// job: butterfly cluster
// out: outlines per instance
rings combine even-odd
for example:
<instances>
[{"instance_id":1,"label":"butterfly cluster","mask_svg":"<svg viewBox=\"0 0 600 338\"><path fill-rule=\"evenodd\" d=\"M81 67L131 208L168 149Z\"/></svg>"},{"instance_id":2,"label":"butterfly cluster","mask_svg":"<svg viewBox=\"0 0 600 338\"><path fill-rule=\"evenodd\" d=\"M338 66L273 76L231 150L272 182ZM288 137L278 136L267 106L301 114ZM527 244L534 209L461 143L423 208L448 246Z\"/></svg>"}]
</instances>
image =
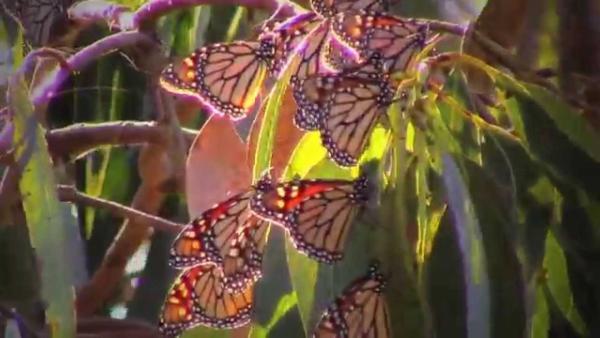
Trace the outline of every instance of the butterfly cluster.
<instances>
[{"instance_id":1,"label":"butterfly cluster","mask_svg":"<svg viewBox=\"0 0 600 338\"><path fill-rule=\"evenodd\" d=\"M417 54L426 46L428 39L428 26L420 21L388 15L386 0L311 0L312 10L264 27L257 41L241 41L213 44L200 48L180 62L168 65L161 74L160 83L169 92L196 98L214 113L227 116L234 120L244 118L260 103L260 91L267 78L281 78L284 73L290 75L293 94L297 107L294 122L299 129L320 132L323 146L327 149L330 158L340 166L355 166L364 151L373 128L394 100L395 87L390 75L404 71Z\"/></svg>"},{"instance_id":2,"label":"butterfly cluster","mask_svg":"<svg viewBox=\"0 0 600 338\"><path fill-rule=\"evenodd\" d=\"M355 166L363 153L372 130L393 101L396 89L391 75L405 70L427 43L427 26L417 21L388 14L386 0L311 0L312 11L266 26L256 41L239 41L202 47L180 62L166 66L159 80L167 91L196 98L212 111L235 120L246 117L259 101L260 89L267 78L288 75L297 107L294 122L299 129L320 132L322 142L332 160L341 166ZM285 230L298 251L321 263L332 264L342 259L351 225L369 198L367 179L363 175L354 180L295 180L276 183L268 174L253 185L204 212L187 225L173 243L170 254L170 265L183 271L169 292L163 308L159 328L165 335L176 336L184 330L197 325L219 328L235 328L249 323L252 313L254 284L262 277L262 258L271 223ZM382 276L373 265L366 275L352 282L327 309L315 329L314 337L390 337L388 311L382 294L385 284Z\"/></svg>"},{"instance_id":3,"label":"butterfly cluster","mask_svg":"<svg viewBox=\"0 0 600 338\"><path fill-rule=\"evenodd\" d=\"M170 290L162 310L159 326L162 333L168 336L176 336L184 330L197 325L202 325L215 328L237 328L250 322L253 303L253 284L262 277L262 258L269 231L269 223L279 226L287 232L297 250L318 261L330 264L342 259L347 235L354 220L368 199L366 178L362 176L354 180L295 180L277 183L267 174L252 186L203 212L186 226L176 238L170 250L170 265L183 271Z\"/></svg>"}]
</instances>

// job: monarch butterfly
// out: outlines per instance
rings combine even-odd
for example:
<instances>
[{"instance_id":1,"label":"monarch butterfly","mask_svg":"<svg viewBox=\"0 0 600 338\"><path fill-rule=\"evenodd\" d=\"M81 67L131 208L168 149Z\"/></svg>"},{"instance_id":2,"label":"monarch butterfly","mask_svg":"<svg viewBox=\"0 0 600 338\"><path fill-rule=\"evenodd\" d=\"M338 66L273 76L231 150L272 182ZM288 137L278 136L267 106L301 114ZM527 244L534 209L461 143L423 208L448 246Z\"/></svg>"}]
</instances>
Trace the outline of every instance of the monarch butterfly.
<instances>
[{"instance_id":1,"label":"monarch butterfly","mask_svg":"<svg viewBox=\"0 0 600 338\"><path fill-rule=\"evenodd\" d=\"M201 271L200 269L192 269L179 276L173 286L169 291L162 309L159 322L159 329L162 334L171 337L179 335L183 331L199 324L199 320L194 311L194 286Z\"/></svg>"},{"instance_id":2,"label":"monarch butterfly","mask_svg":"<svg viewBox=\"0 0 600 338\"><path fill-rule=\"evenodd\" d=\"M332 24L332 33L339 41L357 52L362 59L367 59L373 56L381 60L385 69L392 73L405 70L408 64L426 43L427 31L427 25L419 22L374 11L361 10L344 12L336 15Z\"/></svg>"},{"instance_id":3,"label":"monarch butterfly","mask_svg":"<svg viewBox=\"0 0 600 338\"><path fill-rule=\"evenodd\" d=\"M279 77L282 70L286 68L291 57L296 49L310 32L322 21L313 12L307 12L295 16L275 26L272 30L268 29L263 32L259 38L260 41L270 41L275 48L274 55L270 70L275 77Z\"/></svg>"},{"instance_id":4,"label":"monarch butterfly","mask_svg":"<svg viewBox=\"0 0 600 338\"><path fill-rule=\"evenodd\" d=\"M223 285L229 292L236 293L243 292L244 289L255 282L262 277L262 259L266 243L269 228L268 223L261 220L251 215L245 226L238 229L238 233L223 260Z\"/></svg>"},{"instance_id":5,"label":"monarch butterfly","mask_svg":"<svg viewBox=\"0 0 600 338\"><path fill-rule=\"evenodd\" d=\"M330 158L340 166L354 166L366 148L368 138L377 122L379 117L385 113L393 99L394 91L386 80L378 77L366 78L362 75L354 75L350 76L344 76L336 80L338 84L330 93L323 112L320 128L322 143L327 150Z\"/></svg>"},{"instance_id":6,"label":"monarch butterfly","mask_svg":"<svg viewBox=\"0 0 600 338\"><path fill-rule=\"evenodd\" d=\"M254 191L248 191L233 196L225 201L219 203L204 212L181 232L174 242L170 251L170 265L176 268L182 268L191 267L202 264L213 263L223 267L224 273L223 279L224 287L232 292L238 292L247 285L256 281L261 277L261 267L267 224L253 216L250 211L248 203Z\"/></svg>"},{"instance_id":7,"label":"monarch butterfly","mask_svg":"<svg viewBox=\"0 0 600 338\"><path fill-rule=\"evenodd\" d=\"M358 67L361 63L359 55L353 50L345 47L335 39L330 39L329 43L324 47L323 56L323 61L325 64L325 66L335 71L346 71L350 69Z\"/></svg>"},{"instance_id":8,"label":"monarch butterfly","mask_svg":"<svg viewBox=\"0 0 600 338\"><path fill-rule=\"evenodd\" d=\"M259 42L238 41L225 44L218 43L200 48L177 64L169 64L162 72L160 78L160 84L167 91L176 94L193 97L198 99L213 112L221 115L225 114L234 120L240 119L246 116L254 105L266 75L267 70L274 56L274 47L269 39L265 39Z\"/></svg>"},{"instance_id":9,"label":"monarch butterfly","mask_svg":"<svg viewBox=\"0 0 600 338\"><path fill-rule=\"evenodd\" d=\"M389 6L389 5L387 0L311 0L310 3L314 12L324 17L331 17L341 12L361 9L379 11L387 11Z\"/></svg>"},{"instance_id":10,"label":"monarch butterfly","mask_svg":"<svg viewBox=\"0 0 600 338\"><path fill-rule=\"evenodd\" d=\"M320 121L325 114L324 107L329 97L329 93L334 90L339 82L337 77L329 76L315 76L304 79L292 78L291 83L293 89L292 93L297 105L297 111L294 117L294 122L297 127L303 130L318 130L320 125Z\"/></svg>"},{"instance_id":11,"label":"monarch butterfly","mask_svg":"<svg viewBox=\"0 0 600 338\"><path fill-rule=\"evenodd\" d=\"M328 151L329 157L340 166L354 166L366 147L369 136L379 117L386 112L393 99L393 90L386 78L379 73L373 71L379 67L368 65L356 72L348 75L343 74L333 75L317 75L298 82L294 88L294 96L297 102L304 104L305 119L319 123L319 128L323 145Z\"/></svg>"},{"instance_id":12,"label":"monarch butterfly","mask_svg":"<svg viewBox=\"0 0 600 338\"><path fill-rule=\"evenodd\" d=\"M292 72L291 83L294 94L293 96L296 102L297 111L294 117L294 123L299 129L306 130L317 130L319 126L318 114L315 114L315 107L309 98L296 94L300 91L301 83L304 79L312 75L331 73L328 69L324 67L324 63L322 60L324 46L326 46L329 40L329 30L330 22L328 19L323 21L318 26L311 31L305 39L305 41L299 48L299 61L291 64L295 67L290 70Z\"/></svg>"},{"instance_id":13,"label":"monarch butterfly","mask_svg":"<svg viewBox=\"0 0 600 338\"><path fill-rule=\"evenodd\" d=\"M68 21L67 14L67 10L74 1L70 0L18 0L14 1L4 1L5 7L9 12L14 12L15 16L19 19L25 30L25 37L34 47L43 46L47 46L56 35L53 32L57 25Z\"/></svg>"},{"instance_id":14,"label":"monarch butterfly","mask_svg":"<svg viewBox=\"0 0 600 338\"><path fill-rule=\"evenodd\" d=\"M215 264L197 266L184 271L177 279L168 294L162 310L158 329L164 334L170 336L176 336L184 330L197 325L202 325L214 328L236 328L247 324L250 320L253 301L253 286L249 286L242 292L235 294L229 292L222 287L222 272Z\"/></svg>"},{"instance_id":15,"label":"monarch butterfly","mask_svg":"<svg viewBox=\"0 0 600 338\"><path fill-rule=\"evenodd\" d=\"M351 225L359 211L368 199L367 192L367 180L364 175L353 181L343 180L295 180L285 183L274 184L268 174L262 177L255 186L256 192L250 202L251 208L258 216L281 225L289 232L297 250L320 262L330 263L342 259L346 239Z\"/></svg>"},{"instance_id":16,"label":"monarch butterfly","mask_svg":"<svg viewBox=\"0 0 600 338\"><path fill-rule=\"evenodd\" d=\"M369 268L367 275L352 282L342 293L327 309L322 316L313 335L313 338L386 338L390 336L389 314L385 300L382 294L385 287L385 283L383 275L379 273L377 264L372 264Z\"/></svg>"}]
</instances>

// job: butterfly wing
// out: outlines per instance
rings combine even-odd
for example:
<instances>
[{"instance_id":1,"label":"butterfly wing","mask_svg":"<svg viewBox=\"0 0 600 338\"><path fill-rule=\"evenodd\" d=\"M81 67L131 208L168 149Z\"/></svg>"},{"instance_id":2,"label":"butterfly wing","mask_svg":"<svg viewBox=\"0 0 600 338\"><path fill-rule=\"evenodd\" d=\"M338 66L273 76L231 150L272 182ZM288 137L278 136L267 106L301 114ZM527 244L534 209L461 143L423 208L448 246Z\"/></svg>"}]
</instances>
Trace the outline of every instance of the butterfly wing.
<instances>
[{"instance_id":1,"label":"butterfly wing","mask_svg":"<svg viewBox=\"0 0 600 338\"><path fill-rule=\"evenodd\" d=\"M373 57L380 59L387 71L392 72L404 71L409 63L414 57L425 45L428 26L418 23L414 20L407 19L372 11L361 10L341 13L336 16L332 24L332 33L341 43L357 52L361 58L366 59Z\"/></svg>"},{"instance_id":2,"label":"butterfly wing","mask_svg":"<svg viewBox=\"0 0 600 338\"><path fill-rule=\"evenodd\" d=\"M43 46L48 46L51 41L56 35L55 29L57 25L66 23L67 19L67 11L74 1L64 0L16 0L12 1L6 1L2 2L2 7L9 13L19 19L20 28L23 28L27 42L31 43L34 47Z\"/></svg>"},{"instance_id":3,"label":"butterfly wing","mask_svg":"<svg viewBox=\"0 0 600 338\"><path fill-rule=\"evenodd\" d=\"M365 79L361 77L343 77L334 91L330 94L328 104L324 109L326 113L321 119L320 131L323 144L328 151L330 158L342 166L354 166L365 149L369 137L380 116L385 113L393 97L393 92L385 79L378 78L372 79Z\"/></svg>"},{"instance_id":4,"label":"butterfly wing","mask_svg":"<svg viewBox=\"0 0 600 338\"><path fill-rule=\"evenodd\" d=\"M223 259L230 251L232 245L236 238L238 229L242 229L250 216L249 200L253 192L245 192L236 195L212 207L204 212L181 232L174 242L170 251L170 266L177 268L183 268L208 263L223 264Z\"/></svg>"},{"instance_id":5,"label":"butterfly wing","mask_svg":"<svg viewBox=\"0 0 600 338\"><path fill-rule=\"evenodd\" d=\"M321 115L319 110L320 104L319 87L326 84L316 84L305 80L316 74L323 74L330 73L330 69L326 68L322 59L325 46L329 43L329 20L324 20L314 29L308 35L303 43L298 49L298 61L290 63L294 67L290 70L292 74L291 81L293 96L296 102L297 110L294 118L294 122L297 127L303 130L317 130L319 126L320 116Z\"/></svg>"},{"instance_id":6,"label":"butterfly wing","mask_svg":"<svg viewBox=\"0 0 600 338\"><path fill-rule=\"evenodd\" d=\"M367 275L352 282L332 304L326 310L320 320L313 335L314 338L386 338L390 337L389 315L386 303L382 293L385 286L384 278L377 270L377 266L372 264Z\"/></svg>"},{"instance_id":7,"label":"butterfly wing","mask_svg":"<svg viewBox=\"0 0 600 338\"><path fill-rule=\"evenodd\" d=\"M293 94L297 107L297 111L294 117L294 123L299 129L306 130L318 130L321 123L321 119L326 115L325 109L331 94L339 83L339 78L334 76L312 76L304 79L292 78L291 82L292 86Z\"/></svg>"},{"instance_id":8,"label":"butterfly wing","mask_svg":"<svg viewBox=\"0 0 600 338\"><path fill-rule=\"evenodd\" d=\"M229 292L236 293L242 292L250 285L262 277L262 258L267 239L269 226L268 223L252 215L248 220L246 225L238 230L237 235L223 261L223 280L224 286Z\"/></svg>"},{"instance_id":9,"label":"butterfly wing","mask_svg":"<svg viewBox=\"0 0 600 338\"><path fill-rule=\"evenodd\" d=\"M250 322L253 303L253 285L249 285L240 292L234 293L227 291L223 285L223 273L221 269L214 265L206 265L193 268L203 270L198 276L194 288L194 313L197 323L208 327L221 329L228 328L237 328L245 325Z\"/></svg>"},{"instance_id":10,"label":"butterfly wing","mask_svg":"<svg viewBox=\"0 0 600 338\"><path fill-rule=\"evenodd\" d=\"M361 9L379 11L387 11L389 7L388 0L311 0L310 3L314 12L324 17L331 17L339 13L354 10L359 10Z\"/></svg>"},{"instance_id":11,"label":"butterfly wing","mask_svg":"<svg viewBox=\"0 0 600 338\"><path fill-rule=\"evenodd\" d=\"M274 52L273 47L268 41L256 42L238 41L224 44L219 43L200 48L181 62L168 65L161 74L160 83L163 88L171 93L194 97L200 100L215 113L224 114L233 119L239 119L245 117L254 105L266 75L266 71Z\"/></svg>"},{"instance_id":12,"label":"butterfly wing","mask_svg":"<svg viewBox=\"0 0 600 338\"><path fill-rule=\"evenodd\" d=\"M279 77L281 73L287 66L293 54L297 48L311 31L321 22L317 16L311 12L307 12L295 16L277 25L271 30L264 32L258 39L262 41L270 41L275 47L275 54L270 68L271 72L275 77Z\"/></svg>"},{"instance_id":13,"label":"butterfly wing","mask_svg":"<svg viewBox=\"0 0 600 338\"><path fill-rule=\"evenodd\" d=\"M185 330L199 324L199 320L194 312L194 286L202 269L198 268L193 268L183 273L178 277L168 293L161 312L159 323L159 331L164 335L170 337L175 337Z\"/></svg>"},{"instance_id":14,"label":"butterfly wing","mask_svg":"<svg viewBox=\"0 0 600 338\"><path fill-rule=\"evenodd\" d=\"M251 208L259 216L283 226L289 231L295 246L299 251L320 262L330 263L342 259L345 243L350 227L361 207L367 200L367 187L366 178L362 177L354 181L338 180L299 180L273 185L266 175L256 186L256 193L251 200Z\"/></svg>"}]
</instances>

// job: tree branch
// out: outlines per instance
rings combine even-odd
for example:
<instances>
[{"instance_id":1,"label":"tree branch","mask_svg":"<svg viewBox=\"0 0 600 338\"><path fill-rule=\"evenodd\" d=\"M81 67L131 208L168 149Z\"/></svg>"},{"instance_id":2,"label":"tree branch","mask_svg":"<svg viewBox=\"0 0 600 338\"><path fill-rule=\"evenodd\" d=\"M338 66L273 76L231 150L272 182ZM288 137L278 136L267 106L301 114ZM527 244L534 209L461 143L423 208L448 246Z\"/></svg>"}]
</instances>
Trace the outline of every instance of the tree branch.
<instances>
[{"instance_id":1,"label":"tree branch","mask_svg":"<svg viewBox=\"0 0 600 338\"><path fill-rule=\"evenodd\" d=\"M89 24L100 21L106 21L113 28L125 31L130 30L134 30L147 25L153 22L160 17L165 15L174 10L201 5L236 5L266 10L272 12L277 12L283 16L291 16L303 11L302 8L287 0L153 0L149 1L143 5L136 11L132 12L127 7L117 4L102 0L88 0L77 3L68 10L68 14L71 19L82 24Z\"/></svg>"},{"instance_id":2,"label":"tree branch","mask_svg":"<svg viewBox=\"0 0 600 338\"><path fill-rule=\"evenodd\" d=\"M58 185L58 193L59 199L64 202L69 202L81 205L105 210L118 217L124 218L138 223L142 223L157 230L173 233L179 233L185 224L176 223L144 212L115 202L96 197L91 196L77 190L75 187L67 185Z\"/></svg>"},{"instance_id":3,"label":"tree branch","mask_svg":"<svg viewBox=\"0 0 600 338\"><path fill-rule=\"evenodd\" d=\"M112 145L129 145L150 143L159 144L167 144L167 137L165 127L160 125L155 122L135 121L114 121L110 122L92 124L86 123L73 125L63 128L51 130L46 135L47 140L50 153L55 157L69 157L75 159L84 156L91 151L103 146ZM198 132L188 129L180 128L187 145L190 145Z\"/></svg>"},{"instance_id":4,"label":"tree branch","mask_svg":"<svg viewBox=\"0 0 600 338\"><path fill-rule=\"evenodd\" d=\"M169 190L164 188L175 184L176 188L182 187L185 175L181 171L185 169L184 163L186 150L182 143L178 119L171 105L165 104L160 96L165 94L157 88L154 88L154 106L158 111L158 124L165 129L166 142L160 144L148 143L141 150L138 159L138 171L142 182L136 193L131 205L133 209L153 214L158 213ZM140 245L152 235L152 230L144 220L127 218L123 224L119 233L108 250L101 265L96 271L88 283L78 291L77 306L78 313L85 315L92 314L110 298L122 280L127 262L138 249Z\"/></svg>"}]
</instances>

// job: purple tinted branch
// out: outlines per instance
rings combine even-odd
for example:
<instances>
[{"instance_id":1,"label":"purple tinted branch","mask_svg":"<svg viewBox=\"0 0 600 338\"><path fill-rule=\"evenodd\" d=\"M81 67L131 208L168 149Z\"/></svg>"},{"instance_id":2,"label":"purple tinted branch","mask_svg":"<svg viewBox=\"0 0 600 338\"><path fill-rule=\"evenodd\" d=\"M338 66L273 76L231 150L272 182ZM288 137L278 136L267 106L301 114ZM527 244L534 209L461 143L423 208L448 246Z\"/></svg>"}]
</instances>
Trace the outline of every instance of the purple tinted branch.
<instances>
[{"instance_id":1,"label":"purple tinted branch","mask_svg":"<svg viewBox=\"0 0 600 338\"><path fill-rule=\"evenodd\" d=\"M13 123L9 120L5 121L4 126L0 126L0 155L2 155L8 152L12 148L13 140L14 127Z\"/></svg>"},{"instance_id":2,"label":"purple tinted branch","mask_svg":"<svg viewBox=\"0 0 600 338\"><path fill-rule=\"evenodd\" d=\"M155 20L156 18L164 15L170 11L182 8L207 4L232 5L236 5L267 10L273 12L280 10L284 11L286 15L290 16L295 14L300 11L300 8L289 2L284 0L150 0L136 11L133 21L135 27L139 27L144 22Z\"/></svg>"},{"instance_id":3,"label":"purple tinted branch","mask_svg":"<svg viewBox=\"0 0 600 338\"><path fill-rule=\"evenodd\" d=\"M145 34L135 31L129 32L121 32L104 38L84 48L66 60L66 65L58 66L37 86L33 90L31 94L31 98L34 105L37 106L44 104L54 97L59 89L72 72L80 71L92 62L101 56L119 49L128 46L143 42L147 43L151 42L150 38Z\"/></svg>"},{"instance_id":4,"label":"purple tinted branch","mask_svg":"<svg viewBox=\"0 0 600 338\"><path fill-rule=\"evenodd\" d=\"M151 0L144 4L135 12L130 11L127 7L104 0L87 0L74 4L68 11L68 15L73 20L85 24L89 24L100 21L107 21L111 27L121 30L134 30L140 27L144 23L152 22L158 18L165 15L174 10L189 7L203 5L236 5L266 10L266 11L275 12L282 16L292 16L302 11L302 8L286 0Z\"/></svg>"}]
</instances>

